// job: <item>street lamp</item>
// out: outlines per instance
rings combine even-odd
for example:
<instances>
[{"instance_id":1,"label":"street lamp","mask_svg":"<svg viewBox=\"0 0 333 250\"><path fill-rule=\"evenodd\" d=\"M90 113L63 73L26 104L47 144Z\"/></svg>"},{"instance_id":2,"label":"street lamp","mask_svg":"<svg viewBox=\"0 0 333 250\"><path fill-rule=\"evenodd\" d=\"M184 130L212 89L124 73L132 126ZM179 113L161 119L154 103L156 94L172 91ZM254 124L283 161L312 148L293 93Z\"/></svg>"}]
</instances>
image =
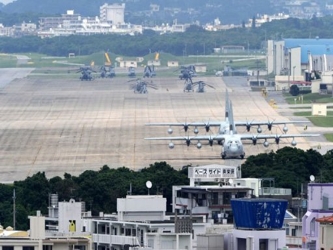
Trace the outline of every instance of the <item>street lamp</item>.
<instances>
[{"instance_id":1,"label":"street lamp","mask_svg":"<svg viewBox=\"0 0 333 250\"><path fill-rule=\"evenodd\" d=\"M291 51L289 47L288 52L288 91L290 91L290 81L291 67Z\"/></svg>"},{"instance_id":2,"label":"street lamp","mask_svg":"<svg viewBox=\"0 0 333 250\"><path fill-rule=\"evenodd\" d=\"M332 75L332 99L333 97L333 73Z\"/></svg>"}]
</instances>

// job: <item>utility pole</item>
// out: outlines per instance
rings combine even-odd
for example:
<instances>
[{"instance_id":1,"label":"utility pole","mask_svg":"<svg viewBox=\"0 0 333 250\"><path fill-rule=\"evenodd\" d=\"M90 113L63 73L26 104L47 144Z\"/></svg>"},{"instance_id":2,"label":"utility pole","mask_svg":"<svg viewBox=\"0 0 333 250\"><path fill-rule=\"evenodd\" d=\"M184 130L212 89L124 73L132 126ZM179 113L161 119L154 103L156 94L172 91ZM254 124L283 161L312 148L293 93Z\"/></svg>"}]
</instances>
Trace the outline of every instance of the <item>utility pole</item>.
<instances>
[{"instance_id":1,"label":"utility pole","mask_svg":"<svg viewBox=\"0 0 333 250\"><path fill-rule=\"evenodd\" d=\"M291 52L289 48L288 51L288 93L290 90L290 81L291 67Z\"/></svg>"},{"instance_id":2,"label":"utility pole","mask_svg":"<svg viewBox=\"0 0 333 250\"><path fill-rule=\"evenodd\" d=\"M15 188L13 191L13 228L15 231L16 219L16 208L15 199L16 201Z\"/></svg>"},{"instance_id":3,"label":"utility pole","mask_svg":"<svg viewBox=\"0 0 333 250\"><path fill-rule=\"evenodd\" d=\"M256 61L257 75L257 82L258 86L260 86L259 79L259 72L260 72L259 68L259 64L260 62L258 58Z\"/></svg>"}]
</instances>

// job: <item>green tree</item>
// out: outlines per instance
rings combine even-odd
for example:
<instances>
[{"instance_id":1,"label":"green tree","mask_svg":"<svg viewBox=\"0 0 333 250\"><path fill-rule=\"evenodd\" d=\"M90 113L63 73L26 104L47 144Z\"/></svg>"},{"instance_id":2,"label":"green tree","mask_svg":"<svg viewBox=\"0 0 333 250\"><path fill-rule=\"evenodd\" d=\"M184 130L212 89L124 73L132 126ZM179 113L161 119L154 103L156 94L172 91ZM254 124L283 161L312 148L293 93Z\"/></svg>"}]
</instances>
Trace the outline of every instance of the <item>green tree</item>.
<instances>
[{"instance_id":1,"label":"green tree","mask_svg":"<svg viewBox=\"0 0 333 250\"><path fill-rule=\"evenodd\" d=\"M300 91L297 85L296 86L295 84L291 86L290 89L289 93L293 96L298 96L300 92Z\"/></svg>"}]
</instances>

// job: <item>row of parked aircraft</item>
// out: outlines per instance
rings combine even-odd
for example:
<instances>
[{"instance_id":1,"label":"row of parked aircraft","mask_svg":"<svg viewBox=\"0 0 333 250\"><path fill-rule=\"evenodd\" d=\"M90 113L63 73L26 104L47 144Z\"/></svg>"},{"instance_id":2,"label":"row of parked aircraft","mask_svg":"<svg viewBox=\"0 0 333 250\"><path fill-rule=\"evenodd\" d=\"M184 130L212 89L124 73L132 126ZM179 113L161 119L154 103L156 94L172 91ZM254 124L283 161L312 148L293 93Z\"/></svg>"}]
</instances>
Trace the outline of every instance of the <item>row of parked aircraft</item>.
<instances>
[{"instance_id":1,"label":"row of parked aircraft","mask_svg":"<svg viewBox=\"0 0 333 250\"><path fill-rule=\"evenodd\" d=\"M199 150L202 146L201 141L208 141L208 145L213 146L214 142L216 142L223 147L221 154L222 159L231 158L239 158L243 159L245 155L244 147L242 141L252 141L252 145L256 145L258 140L263 140L263 146L268 148L269 144L268 139L274 139L276 144L279 144L280 139L288 138L292 138L291 145L296 147L297 143L295 138L300 137L312 137L319 136L319 134L287 134L288 128L285 124L306 123L303 121L255 121L247 122L249 121L242 122L238 121L234 121L232 103L229 99L228 92L226 92L225 113L225 121L219 121L197 122L185 123L150 123L145 125L150 126L169 126L168 133L173 134L172 126L179 126L184 128L186 133L190 127L194 127L194 136L163 137L144 138L147 140L169 140L169 148L173 150L174 146L173 141L185 141L186 145L189 147L192 141L197 141L196 145ZM284 134L261 134L262 130L261 126L266 126L271 131L273 125L284 125L283 130ZM252 126L257 126L257 133L256 135L244 133L238 135L236 128L239 126L245 126L247 131L250 132ZM218 127L218 133L211 135L198 135L198 127L203 127L208 133L212 127Z\"/></svg>"}]
</instances>

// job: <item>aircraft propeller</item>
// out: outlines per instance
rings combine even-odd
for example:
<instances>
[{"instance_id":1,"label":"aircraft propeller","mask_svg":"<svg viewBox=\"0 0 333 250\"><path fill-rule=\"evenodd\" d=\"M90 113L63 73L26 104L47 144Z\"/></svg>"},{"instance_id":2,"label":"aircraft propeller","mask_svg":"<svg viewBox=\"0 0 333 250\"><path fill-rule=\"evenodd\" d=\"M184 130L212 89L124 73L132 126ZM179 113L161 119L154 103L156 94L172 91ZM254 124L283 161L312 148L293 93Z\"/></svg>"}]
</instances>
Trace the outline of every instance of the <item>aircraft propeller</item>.
<instances>
[{"instance_id":1,"label":"aircraft propeller","mask_svg":"<svg viewBox=\"0 0 333 250\"><path fill-rule=\"evenodd\" d=\"M257 136L252 135L252 144L255 145L257 144Z\"/></svg>"},{"instance_id":2,"label":"aircraft propeller","mask_svg":"<svg viewBox=\"0 0 333 250\"><path fill-rule=\"evenodd\" d=\"M209 119L207 123L205 123L205 128L206 132L209 132L210 130L210 122Z\"/></svg>"},{"instance_id":3,"label":"aircraft propeller","mask_svg":"<svg viewBox=\"0 0 333 250\"><path fill-rule=\"evenodd\" d=\"M254 120L254 119L250 122L248 122L247 118L246 121L246 126L245 124L247 132L250 132L251 127L252 123Z\"/></svg>"},{"instance_id":4,"label":"aircraft propeller","mask_svg":"<svg viewBox=\"0 0 333 250\"><path fill-rule=\"evenodd\" d=\"M268 121L267 126L269 131L271 131L273 124L275 120L274 118L271 122L268 118Z\"/></svg>"},{"instance_id":5,"label":"aircraft propeller","mask_svg":"<svg viewBox=\"0 0 333 250\"><path fill-rule=\"evenodd\" d=\"M189 139L189 135L186 140L186 145L189 146L190 146L191 140Z\"/></svg>"}]
</instances>

